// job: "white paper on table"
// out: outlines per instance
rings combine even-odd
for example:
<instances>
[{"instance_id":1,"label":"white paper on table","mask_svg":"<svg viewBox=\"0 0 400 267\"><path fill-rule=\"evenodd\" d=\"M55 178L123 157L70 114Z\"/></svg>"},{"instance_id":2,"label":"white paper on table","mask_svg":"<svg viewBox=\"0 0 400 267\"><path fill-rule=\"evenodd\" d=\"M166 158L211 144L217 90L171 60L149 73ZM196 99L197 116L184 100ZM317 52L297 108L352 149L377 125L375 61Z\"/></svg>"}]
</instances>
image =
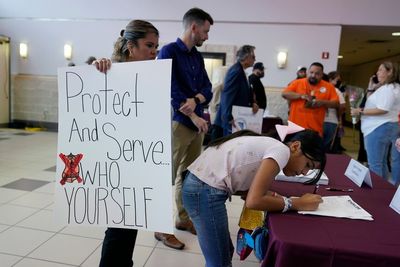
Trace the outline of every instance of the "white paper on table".
<instances>
[{"instance_id":1,"label":"white paper on table","mask_svg":"<svg viewBox=\"0 0 400 267\"><path fill-rule=\"evenodd\" d=\"M317 173L312 170L310 170L308 174L307 172L307 175L292 176L285 176L283 172L281 170L279 173L275 178L275 180L280 181L294 182L303 183L308 181L313 178L316 174ZM322 185L328 185L329 183L329 179L325 173L323 172L321 176L319 182L318 180L317 184Z\"/></svg>"},{"instance_id":2,"label":"white paper on table","mask_svg":"<svg viewBox=\"0 0 400 267\"><path fill-rule=\"evenodd\" d=\"M344 195L342 196L330 196L322 197L323 201L319 206L317 210L313 211L298 211L299 214L305 214L325 216L355 219L368 220L373 221L372 215L365 210L354 201L353 201L349 195Z\"/></svg>"}]
</instances>

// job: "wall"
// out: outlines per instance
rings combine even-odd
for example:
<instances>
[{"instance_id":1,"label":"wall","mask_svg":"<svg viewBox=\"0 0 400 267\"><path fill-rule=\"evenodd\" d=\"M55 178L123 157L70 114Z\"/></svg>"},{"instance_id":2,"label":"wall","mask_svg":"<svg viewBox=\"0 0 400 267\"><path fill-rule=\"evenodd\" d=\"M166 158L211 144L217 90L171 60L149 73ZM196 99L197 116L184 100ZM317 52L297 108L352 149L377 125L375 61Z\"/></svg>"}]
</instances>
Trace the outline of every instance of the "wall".
<instances>
[{"instance_id":1,"label":"wall","mask_svg":"<svg viewBox=\"0 0 400 267\"><path fill-rule=\"evenodd\" d=\"M253 0L248 3L241 0L194 0L190 1L176 0L150 0L146 1L132 0L115 0L106 2L94 0L61 0L57 1L47 0L35 0L35 4L28 6L26 0L0 0L0 17L20 18L24 17L37 18L68 18L75 19L79 18L92 19L106 18L110 20L137 18L145 18L153 20L179 21L186 10L195 6L208 10L219 22L237 21L248 22L261 22L325 24L366 25L398 25L398 12L400 5L399 0L338 0L334 1L324 0L304 0L300 1L284 0Z\"/></svg>"},{"instance_id":2,"label":"wall","mask_svg":"<svg viewBox=\"0 0 400 267\"><path fill-rule=\"evenodd\" d=\"M400 63L400 55L396 55L398 56L390 57L354 66L344 68L339 71L343 73L343 77L347 84L359 86L363 88L367 88L369 82L369 78L375 73L377 72L379 66L382 62L386 60Z\"/></svg>"},{"instance_id":3,"label":"wall","mask_svg":"<svg viewBox=\"0 0 400 267\"><path fill-rule=\"evenodd\" d=\"M313 0L294 1L282 0L255 0L248 2L240 0L213 0L191 1L173 0L167 1L159 0L139 1L118 0L103 2L92 0L81 1L75 0L64 1L37 0L27 8L25 0L0 0L0 34L11 37L11 70L14 75L12 90L17 90L14 101L20 102L18 97L24 95L24 89L29 92L30 88L17 88L19 74L31 75L36 84L41 84L43 77L55 77L58 67L66 66L68 62L63 58L63 45L70 42L73 46L73 62L83 65L88 56L110 57L113 44L122 28L133 18L148 19L161 31L160 42L165 43L175 40L181 33L181 17L187 9L197 6L209 12L216 21L211 29L209 39L205 44L236 46L247 44L255 45L257 61L262 61L266 67L266 77L262 80L266 87L284 87L294 78L297 67L301 65L308 65L314 61L322 61L327 71L336 69L340 37L341 25L400 25L399 20L400 0L354 0L350 1L344 0L331 1ZM288 64L286 69L277 69L276 64L276 54L280 49L288 51ZM18 44L23 41L29 44L29 57L23 61L18 55ZM14 119L24 119L19 110L13 110ZM323 51L330 52L330 58L326 60L320 59ZM48 88L49 93L55 92L57 88ZM47 120L51 117L56 114L51 113Z\"/></svg>"},{"instance_id":4,"label":"wall","mask_svg":"<svg viewBox=\"0 0 400 267\"><path fill-rule=\"evenodd\" d=\"M287 100L283 99L281 94L282 92L282 88L265 88L265 91L267 99L267 107L269 114L275 116L279 117L285 122L287 121L288 117L288 104Z\"/></svg>"},{"instance_id":5,"label":"wall","mask_svg":"<svg viewBox=\"0 0 400 267\"><path fill-rule=\"evenodd\" d=\"M52 130L57 130L58 114L58 99L57 80L55 76L20 75L19 75L14 75L11 77L12 83L12 94L11 96L13 100L12 107L12 112L13 124L15 127L22 126L38 126Z\"/></svg>"},{"instance_id":6,"label":"wall","mask_svg":"<svg viewBox=\"0 0 400 267\"><path fill-rule=\"evenodd\" d=\"M340 26L322 25L254 24L216 23L211 29L209 40L204 44L227 45L240 46L244 44L251 44L256 46L256 55L257 61L262 61L267 69L267 75L263 82L273 86L285 86L295 75L296 70L299 65L308 65L314 61L321 61L329 71L336 68L340 36ZM71 43L73 47L73 61L78 65L83 63L91 55L98 57L110 57L114 41L121 30L129 21L71 21L13 20L9 19L1 21L0 32L11 37L12 60L11 69L13 74L19 73L37 75L56 75L58 67L65 66L69 63L63 58L63 49L64 43ZM181 34L181 22L154 22L155 26L161 31L160 42L165 43L173 41ZM276 56L280 48L288 52L288 64L286 69L278 69L276 65ZM18 55L18 46L21 41L28 42L29 54L27 59L21 59ZM321 60L321 54L324 50L330 52L330 60ZM307 35L308 42L301 42L305 37ZM309 44L313 44L311 50Z\"/></svg>"},{"instance_id":7,"label":"wall","mask_svg":"<svg viewBox=\"0 0 400 267\"><path fill-rule=\"evenodd\" d=\"M209 43L221 45L240 45L248 43L256 45L257 59L264 62L268 69L269 75L263 81L272 86L284 86L293 77L298 65L308 65L314 61L322 61L328 70L336 69L337 62L336 58L340 39L340 25L400 25L399 20L400 1L394 0L338 0L334 2L325 0L306 0L300 1L278 0L253 0L249 3L238 0L221 0L216 2L212 0L192 1L173 0L167 1L160 0L138 1L118 0L103 2L92 0L81 1L77 0L62 1L35 0L35 4L27 7L25 0L0 0L0 33L12 37L12 74L21 73L39 75L55 75L57 67L67 65L62 54L63 44L68 41L74 45L74 62L81 65L89 55L102 56L110 56L113 43L119 32L131 18L141 18L150 20L161 30L160 42L172 42L181 31L181 17L188 8L198 6L208 11L214 18L216 22L210 33ZM289 64L285 70L277 69L275 65L276 52L280 49L286 49L289 53ZM22 41L27 41L31 52L28 60L22 60L17 56L18 44ZM321 60L322 51L330 52L330 60Z\"/></svg>"}]
</instances>

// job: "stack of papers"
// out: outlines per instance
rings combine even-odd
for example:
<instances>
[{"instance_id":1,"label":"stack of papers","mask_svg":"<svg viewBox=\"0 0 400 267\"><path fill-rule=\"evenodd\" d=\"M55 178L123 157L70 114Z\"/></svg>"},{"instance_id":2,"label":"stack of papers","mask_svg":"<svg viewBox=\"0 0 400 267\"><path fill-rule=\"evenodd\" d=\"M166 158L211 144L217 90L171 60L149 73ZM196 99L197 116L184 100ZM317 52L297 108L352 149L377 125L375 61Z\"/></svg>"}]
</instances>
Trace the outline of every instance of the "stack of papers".
<instances>
[{"instance_id":1,"label":"stack of papers","mask_svg":"<svg viewBox=\"0 0 400 267\"><path fill-rule=\"evenodd\" d=\"M319 206L317 210L313 211L298 211L299 214L305 214L325 216L344 218L356 219L367 220L372 221L373 219L371 214L370 214L355 202L347 195L342 196L330 196L322 197L323 201Z\"/></svg>"},{"instance_id":2,"label":"stack of papers","mask_svg":"<svg viewBox=\"0 0 400 267\"><path fill-rule=\"evenodd\" d=\"M296 176L285 176L283 172L282 171L276 176L275 180L281 181L296 182L303 183L313 178L316 174L316 172L312 171L310 171L307 175L303 176L304 175ZM320 179L317 183L317 184L322 185L328 185L329 181L329 178L325 175L327 174L323 173Z\"/></svg>"}]
</instances>

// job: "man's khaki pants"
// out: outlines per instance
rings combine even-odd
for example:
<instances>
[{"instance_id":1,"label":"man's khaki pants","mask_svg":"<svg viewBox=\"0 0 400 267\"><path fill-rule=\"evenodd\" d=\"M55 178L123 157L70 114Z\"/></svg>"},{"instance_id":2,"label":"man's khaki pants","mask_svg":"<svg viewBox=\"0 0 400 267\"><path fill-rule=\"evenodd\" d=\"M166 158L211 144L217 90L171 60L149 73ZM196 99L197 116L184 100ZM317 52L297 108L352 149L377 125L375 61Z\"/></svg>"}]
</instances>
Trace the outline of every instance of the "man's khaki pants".
<instances>
[{"instance_id":1,"label":"man's khaki pants","mask_svg":"<svg viewBox=\"0 0 400 267\"><path fill-rule=\"evenodd\" d=\"M175 182L175 198L177 209L178 215L176 218L176 222L185 222L189 220L189 217L185 210L183 206L182 199L182 179L181 172L185 170L200 154L202 149L202 145L204 134L200 134L197 132L187 127L180 123L174 121L172 122L173 162L173 185Z\"/></svg>"}]
</instances>

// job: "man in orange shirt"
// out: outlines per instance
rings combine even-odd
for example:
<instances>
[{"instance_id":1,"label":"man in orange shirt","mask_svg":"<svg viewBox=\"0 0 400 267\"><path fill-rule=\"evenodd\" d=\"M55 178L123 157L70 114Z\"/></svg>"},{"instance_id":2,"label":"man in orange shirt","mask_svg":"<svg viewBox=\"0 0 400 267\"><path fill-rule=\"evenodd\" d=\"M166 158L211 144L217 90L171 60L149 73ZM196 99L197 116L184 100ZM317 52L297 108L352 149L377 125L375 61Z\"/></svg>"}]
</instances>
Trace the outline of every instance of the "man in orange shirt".
<instances>
[{"instance_id":1,"label":"man in orange shirt","mask_svg":"<svg viewBox=\"0 0 400 267\"><path fill-rule=\"evenodd\" d=\"M337 108L339 104L339 100L334 87L329 83L322 80L323 74L323 66L320 62L315 62L310 65L307 78L295 80L282 92L282 97L290 101L290 109L289 120L305 128L315 130L323 137L323 126L325 114L327 108Z\"/></svg>"}]
</instances>

